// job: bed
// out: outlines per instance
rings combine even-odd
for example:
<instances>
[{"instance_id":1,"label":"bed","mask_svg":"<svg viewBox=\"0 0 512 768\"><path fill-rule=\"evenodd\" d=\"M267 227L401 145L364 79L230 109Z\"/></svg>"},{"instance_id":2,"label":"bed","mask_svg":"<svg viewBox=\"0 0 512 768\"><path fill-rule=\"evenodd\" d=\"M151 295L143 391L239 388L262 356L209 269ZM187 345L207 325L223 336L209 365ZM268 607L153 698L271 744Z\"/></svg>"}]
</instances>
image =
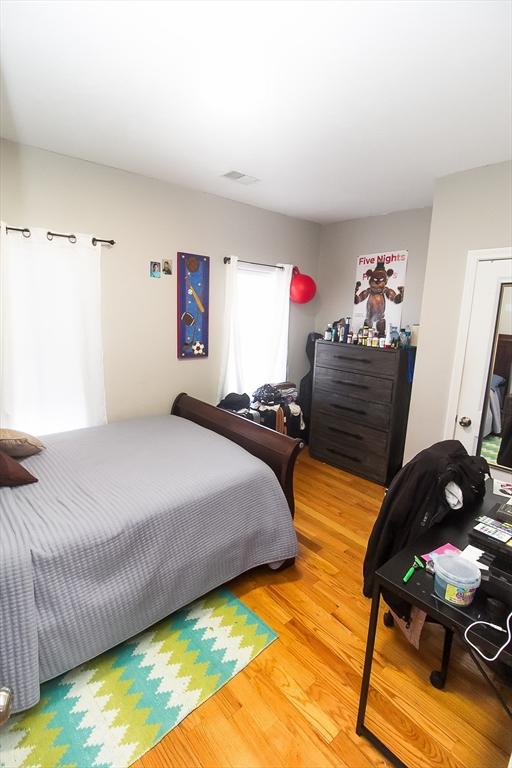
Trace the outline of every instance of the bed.
<instances>
[{"instance_id":1,"label":"bed","mask_svg":"<svg viewBox=\"0 0 512 768\"><path fill-rule=\"evenodd\" d=\"M40 684L90 659L134 635L217 586L254 567L292 563L297 546L293 522L293 467L302 443L182 394L176 398L170 415L132 420L45 437L46 450L22 462L40 481L30 486L0 489L0 646L0 684L12 688L14 713L37 704Z\"/></svg>"}]
</instances>

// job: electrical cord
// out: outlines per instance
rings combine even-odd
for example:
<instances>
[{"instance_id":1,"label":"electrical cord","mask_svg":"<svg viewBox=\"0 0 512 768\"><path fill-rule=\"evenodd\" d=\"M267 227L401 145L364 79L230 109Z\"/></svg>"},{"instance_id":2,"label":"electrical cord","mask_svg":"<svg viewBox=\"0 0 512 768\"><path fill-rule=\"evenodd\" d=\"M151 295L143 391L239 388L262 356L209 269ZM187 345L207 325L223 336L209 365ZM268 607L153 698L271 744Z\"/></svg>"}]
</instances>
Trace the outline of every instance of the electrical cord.
<instances>
[{"instance_id":1,"label":"electrical cord","mask_svg":"<svg viewBox=\"0 0 512 768\"><path fill-rule=\"evenodd\" d=\"M471 647L468 647L468 652L476 666L479 670L482 675L494 692L508 716L512 721L512 711L508 705L504 697L498 688L493 682L476 655L473 651Z\"/></svg>"},{"instance_id":2,"label":"electrical cord","mask_svg":"<svg viewBox=\"0 0 512 768\"><path fill-rule=\"evenodd\" d=\"M511 619L512 621L512 612L510 612L505 623L506 629L495 624L481 620L472 622L466 629L464 633L464 639L485 661L492 662L496 661L502 652L510 642L512 638ZM490 657L485 655L468 637L468 633L478 625L488 626L501 632L507 633L507 639L503 645L498 650L494 656Z\"/></svg>"},{"instance_id":3,"label":"electrical cord","mask_svg":"<svg viewBox=\"0 0 512 768\"><path fill-rule=\"evenodd\" d=\"M488 662L493 662L497 660L499 656L509 643L512 637L511 623L512 615L512 611L508 616L505 623L506 629L490 622L480 620L472 623L466 628L463 637L469 647L468 649L469 653L479 670L493 690L510 719L512 719L512 711L504 698L483 667L473 650L482 658ZM494 656L490 657L486 656L468 637L468 633L477 625L483 625L488 626L498 631L507 633L507 639Z\"/></svg>"}]
</instances>

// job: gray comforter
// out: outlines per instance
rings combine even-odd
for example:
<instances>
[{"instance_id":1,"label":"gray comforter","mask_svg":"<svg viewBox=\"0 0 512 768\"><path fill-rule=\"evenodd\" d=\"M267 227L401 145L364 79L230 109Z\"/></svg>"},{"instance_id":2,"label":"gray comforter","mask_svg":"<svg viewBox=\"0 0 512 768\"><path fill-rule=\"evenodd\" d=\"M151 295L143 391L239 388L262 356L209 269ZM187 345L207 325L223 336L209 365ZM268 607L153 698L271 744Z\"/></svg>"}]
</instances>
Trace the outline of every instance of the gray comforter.
<instances>
[{"instance_id":1,"label":"gray comforter","mask_svg":"<svg viewBox=\"0 0 512 768\"><path fill-rule=\"evenodd\" d=\"M33 706L39 699L39 684L95 656L135 634L213 588L252 567L295 556L296 537L285 497L271 469L231 441L179 417L163 416L115 423L105 426L44 437L48 449L22 462L39 479L39 483L14 489L0 488L0 684L14 689L14 712Z\"/></svg>"}]
</instances>

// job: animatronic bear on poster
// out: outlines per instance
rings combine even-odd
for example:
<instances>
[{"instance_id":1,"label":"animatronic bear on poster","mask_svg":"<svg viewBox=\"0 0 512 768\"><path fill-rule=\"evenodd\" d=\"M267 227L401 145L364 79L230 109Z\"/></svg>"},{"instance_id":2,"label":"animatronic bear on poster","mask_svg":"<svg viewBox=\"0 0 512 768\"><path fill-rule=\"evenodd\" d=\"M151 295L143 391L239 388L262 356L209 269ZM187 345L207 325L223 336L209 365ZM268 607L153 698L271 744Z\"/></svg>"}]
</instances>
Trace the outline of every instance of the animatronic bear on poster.
<instances>
[{"instance_id":1,"label":"animatronic bear on poster","mask_svg":"<svg viewBox=\"0 0 512 768\"><path fill-rule=\"evenodd\" d=\"M393 306L402 303L404 295L404 284L395 284L404 282L407 259L407 250L395 253L377 254L359 257L354 298L354 318L358 316L361 321L366 321L367 325L374 328L379 335L385 335L387 322L391 325L400 326L401 314L401 308ZM360 274L359 270L366 265L372 266L361 274L362 280L369 280L369 286L358 293L362 283L358 278ZM367 300L363 319L362 307L355 307L361 304ZM396 290L387 284L392 277L396 287ZM396 265L396 269L386 268L390 264Z\"/></svg>"}]
</instances>

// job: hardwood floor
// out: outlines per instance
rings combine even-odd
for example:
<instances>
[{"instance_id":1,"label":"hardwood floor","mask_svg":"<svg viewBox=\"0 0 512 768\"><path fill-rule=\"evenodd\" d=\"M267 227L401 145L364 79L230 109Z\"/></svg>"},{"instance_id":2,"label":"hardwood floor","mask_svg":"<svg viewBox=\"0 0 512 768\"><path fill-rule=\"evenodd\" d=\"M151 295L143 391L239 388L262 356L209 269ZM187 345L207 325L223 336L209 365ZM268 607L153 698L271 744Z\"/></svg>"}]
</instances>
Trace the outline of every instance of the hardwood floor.
<instances>
[{"instance_id":1,"label":"hardwood floor","mask_svg":"<svg viewBox=\"0 0 512 768\"><path fill-rule=\"evenodd\" d=\"M354 733L370 603L361 595L361 574L366 542L383 496L383 488L314 460L305 452L300 456L295 475L296 523L301 550L295 566L277 574L262 568L238 578L228 586L280 635L278 639L219 692L190 715L135 764L136 768L187 768L192 767L261 768L338 766L352 768L389 765L373 747ZM387 629L379 622L367 719L368 726L411 768L446 766L453 768L505 768L512 746L512 729L502 709L456 640L446 690L436 691L428 681L430 671L438 666L443 630L437 625L426 625L419 653L411 647L396 629Z\"/></svg>"}]
</instances>

